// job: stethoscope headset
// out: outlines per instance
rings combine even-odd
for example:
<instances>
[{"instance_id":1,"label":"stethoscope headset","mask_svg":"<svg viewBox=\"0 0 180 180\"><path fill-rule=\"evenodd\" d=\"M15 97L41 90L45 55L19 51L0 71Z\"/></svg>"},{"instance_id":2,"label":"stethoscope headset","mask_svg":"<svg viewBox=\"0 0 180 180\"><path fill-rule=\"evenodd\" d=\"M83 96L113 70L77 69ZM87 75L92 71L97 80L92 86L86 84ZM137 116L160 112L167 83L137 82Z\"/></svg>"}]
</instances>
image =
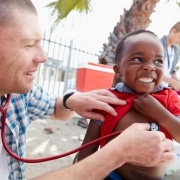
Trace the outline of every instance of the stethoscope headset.
<instances>
[{"instance_id":1,"label":"stethoscope headset","mask_svg":"<svg viewBox=\"0 0 180 180\"><path fill-rule=\"evenodd\" d=\"M23 158L19 156L18 156L10 150L6 142L5 137L6 120L6 116L8 108L10 101L11 95L9 94L7 94L7 96L5 104L2 106L0 106L0 111L2 114L1 121L2 119L1 135L2 143L4 148L9 155L13 158L19 161L27 163L37 163L49 161L64 157L77 152L102 140L107 138L119 135L122 132L116 132L102 137L94 140L79 147L65 153L60 154L48 157L40 158L33 159Z\"/></svg>"}]
</instances>

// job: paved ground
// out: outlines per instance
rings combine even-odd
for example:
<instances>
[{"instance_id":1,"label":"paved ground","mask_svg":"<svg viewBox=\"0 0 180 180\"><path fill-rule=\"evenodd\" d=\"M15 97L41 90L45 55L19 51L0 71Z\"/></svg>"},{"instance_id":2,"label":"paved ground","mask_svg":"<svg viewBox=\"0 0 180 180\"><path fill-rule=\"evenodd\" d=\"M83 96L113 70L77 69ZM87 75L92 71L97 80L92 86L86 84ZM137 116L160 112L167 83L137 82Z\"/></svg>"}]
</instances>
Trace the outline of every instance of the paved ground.
<instances>
[{"instance_id":1,"label":"paved ground","mask_svg":"<svg viewBox=\"0 0 180 180\"><path fill-rule=\"evenodd\" d=\"M69 151L80 146L85 133L86 129L81 127L77 125L79 118L75 118L68 122L59 121L43 120L35 122L33 122L30 126L28 130L27 137L27 150L26 157L31 158L35 158L51 156L68 152ZM73 154L66 157L59 159L47 162L40 163L34 164L27 164L26 167L26 179L29 180L34 177L38 176L47 172L53 171L55 170L64 168L72 164L75 154ZM180 171L177 172L173 174L175 175L166 177L167 180L180 180Z\"/></svg>"},{"instance_id":2,"label":"paved ground","mask_svg":"<svg viewBox=\"0 0 180 180\"><path fill-rule=\"evenodd\" d=\"M37 122L33 122L30 126L28 130L27 137L27 144L26 157L31 158L35 158L51 156L60 154L65 153L76 148L80 146L85 133L86 129L81 127L77 125L78 119L79 118L74 118L74 119L68 122L59 121L43 120ZM73 154L66 157L59 159L47 162L40 163L34 164L26 164L26 179L28 180L34 177L38 176L47 172L53 171L57 169L61 169L66 167L72 164L75 154ZM47 128L48 131L43 130ZM52 129L53 133L51 131Z\"/></svg>"}]
</instances>

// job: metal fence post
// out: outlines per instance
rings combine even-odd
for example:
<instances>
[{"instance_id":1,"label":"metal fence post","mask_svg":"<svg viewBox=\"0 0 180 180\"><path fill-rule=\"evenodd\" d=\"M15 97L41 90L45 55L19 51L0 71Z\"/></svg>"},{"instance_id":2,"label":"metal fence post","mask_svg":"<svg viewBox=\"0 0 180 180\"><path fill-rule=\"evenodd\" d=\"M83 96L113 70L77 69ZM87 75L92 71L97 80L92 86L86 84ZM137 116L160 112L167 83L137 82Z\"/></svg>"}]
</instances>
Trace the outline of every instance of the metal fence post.
<instances>
[{"instance_id":1,"label":"metal fence post","mask_svg":"<svg viewBox=\"0 0 180 180\"><path fill-rule=\"evenodd\" d=\"M63 92L64 94L67 89L68 82L70 69L70 65L72 53L73 47L73 40L71 40L70 43L68 56L67 63L65 71L64 80L64 87Z\"/></svg>"}]
</instances>

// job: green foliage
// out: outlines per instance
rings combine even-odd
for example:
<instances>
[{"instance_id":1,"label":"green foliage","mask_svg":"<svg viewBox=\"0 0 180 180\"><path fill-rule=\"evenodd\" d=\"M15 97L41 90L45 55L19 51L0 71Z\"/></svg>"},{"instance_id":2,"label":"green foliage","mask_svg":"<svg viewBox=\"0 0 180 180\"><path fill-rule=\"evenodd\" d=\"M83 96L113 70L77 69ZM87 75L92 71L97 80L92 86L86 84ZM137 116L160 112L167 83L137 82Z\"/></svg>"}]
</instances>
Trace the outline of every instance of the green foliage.
<instances>
[{"instance_id":1,"label":"green foliage","mask_svg":"<svg viewBox=\"0 0 180 180\"><path fill-rule=\"evenodd\" d=\"M180 0L175 0L177 5L180 7ZM168 3L170 0L167 0ZM173 0L171 0L171 1L172 1Z\"/></svg>"},{"instance_id":2,"label":"green foliage","mask_svg":"<svg viewBox=\"0 0 180 180\"><path fill-rule=\"evenodd\" d=\"M48 7L50 10L51 16L57 17L56 18L54 22L54 25L57 25L60 21L68 16L70 12L74 10L80 12L80 13L84 12L88 13L90 10L90 0L57 0L55 1L50 3L45 7Z\"/></svg>"}]
</instances>

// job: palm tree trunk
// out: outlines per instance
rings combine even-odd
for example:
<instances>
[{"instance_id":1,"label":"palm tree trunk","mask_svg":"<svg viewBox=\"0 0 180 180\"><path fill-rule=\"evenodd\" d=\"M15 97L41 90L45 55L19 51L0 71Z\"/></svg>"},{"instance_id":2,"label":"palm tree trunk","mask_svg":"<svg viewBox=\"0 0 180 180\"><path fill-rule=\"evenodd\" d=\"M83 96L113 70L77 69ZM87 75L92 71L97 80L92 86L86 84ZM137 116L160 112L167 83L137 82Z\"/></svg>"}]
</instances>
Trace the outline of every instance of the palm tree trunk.
<instances>
[{"instance_id":1,"label":"palm tree trunk","mask_svg":"<svg viewBox=\"0 0 180 180\"><path fill-rule=\"evenodd\" d=\"M149 25L151 22L150 17L153 12L156 5L160 0L133 0L132 6L131 6L129 10L125 10L124 8L124 13L121 17L120 15L120 20L114 28L113 32L111 33L108 39L108 43L107 44L103 44L103 51L102 51L100 56L99 57L99 62L102 64L114 65L115 54L115 50L118 43L121 38L126 34L139 29L146 29Z\"/></svg>"}]
</instances>

